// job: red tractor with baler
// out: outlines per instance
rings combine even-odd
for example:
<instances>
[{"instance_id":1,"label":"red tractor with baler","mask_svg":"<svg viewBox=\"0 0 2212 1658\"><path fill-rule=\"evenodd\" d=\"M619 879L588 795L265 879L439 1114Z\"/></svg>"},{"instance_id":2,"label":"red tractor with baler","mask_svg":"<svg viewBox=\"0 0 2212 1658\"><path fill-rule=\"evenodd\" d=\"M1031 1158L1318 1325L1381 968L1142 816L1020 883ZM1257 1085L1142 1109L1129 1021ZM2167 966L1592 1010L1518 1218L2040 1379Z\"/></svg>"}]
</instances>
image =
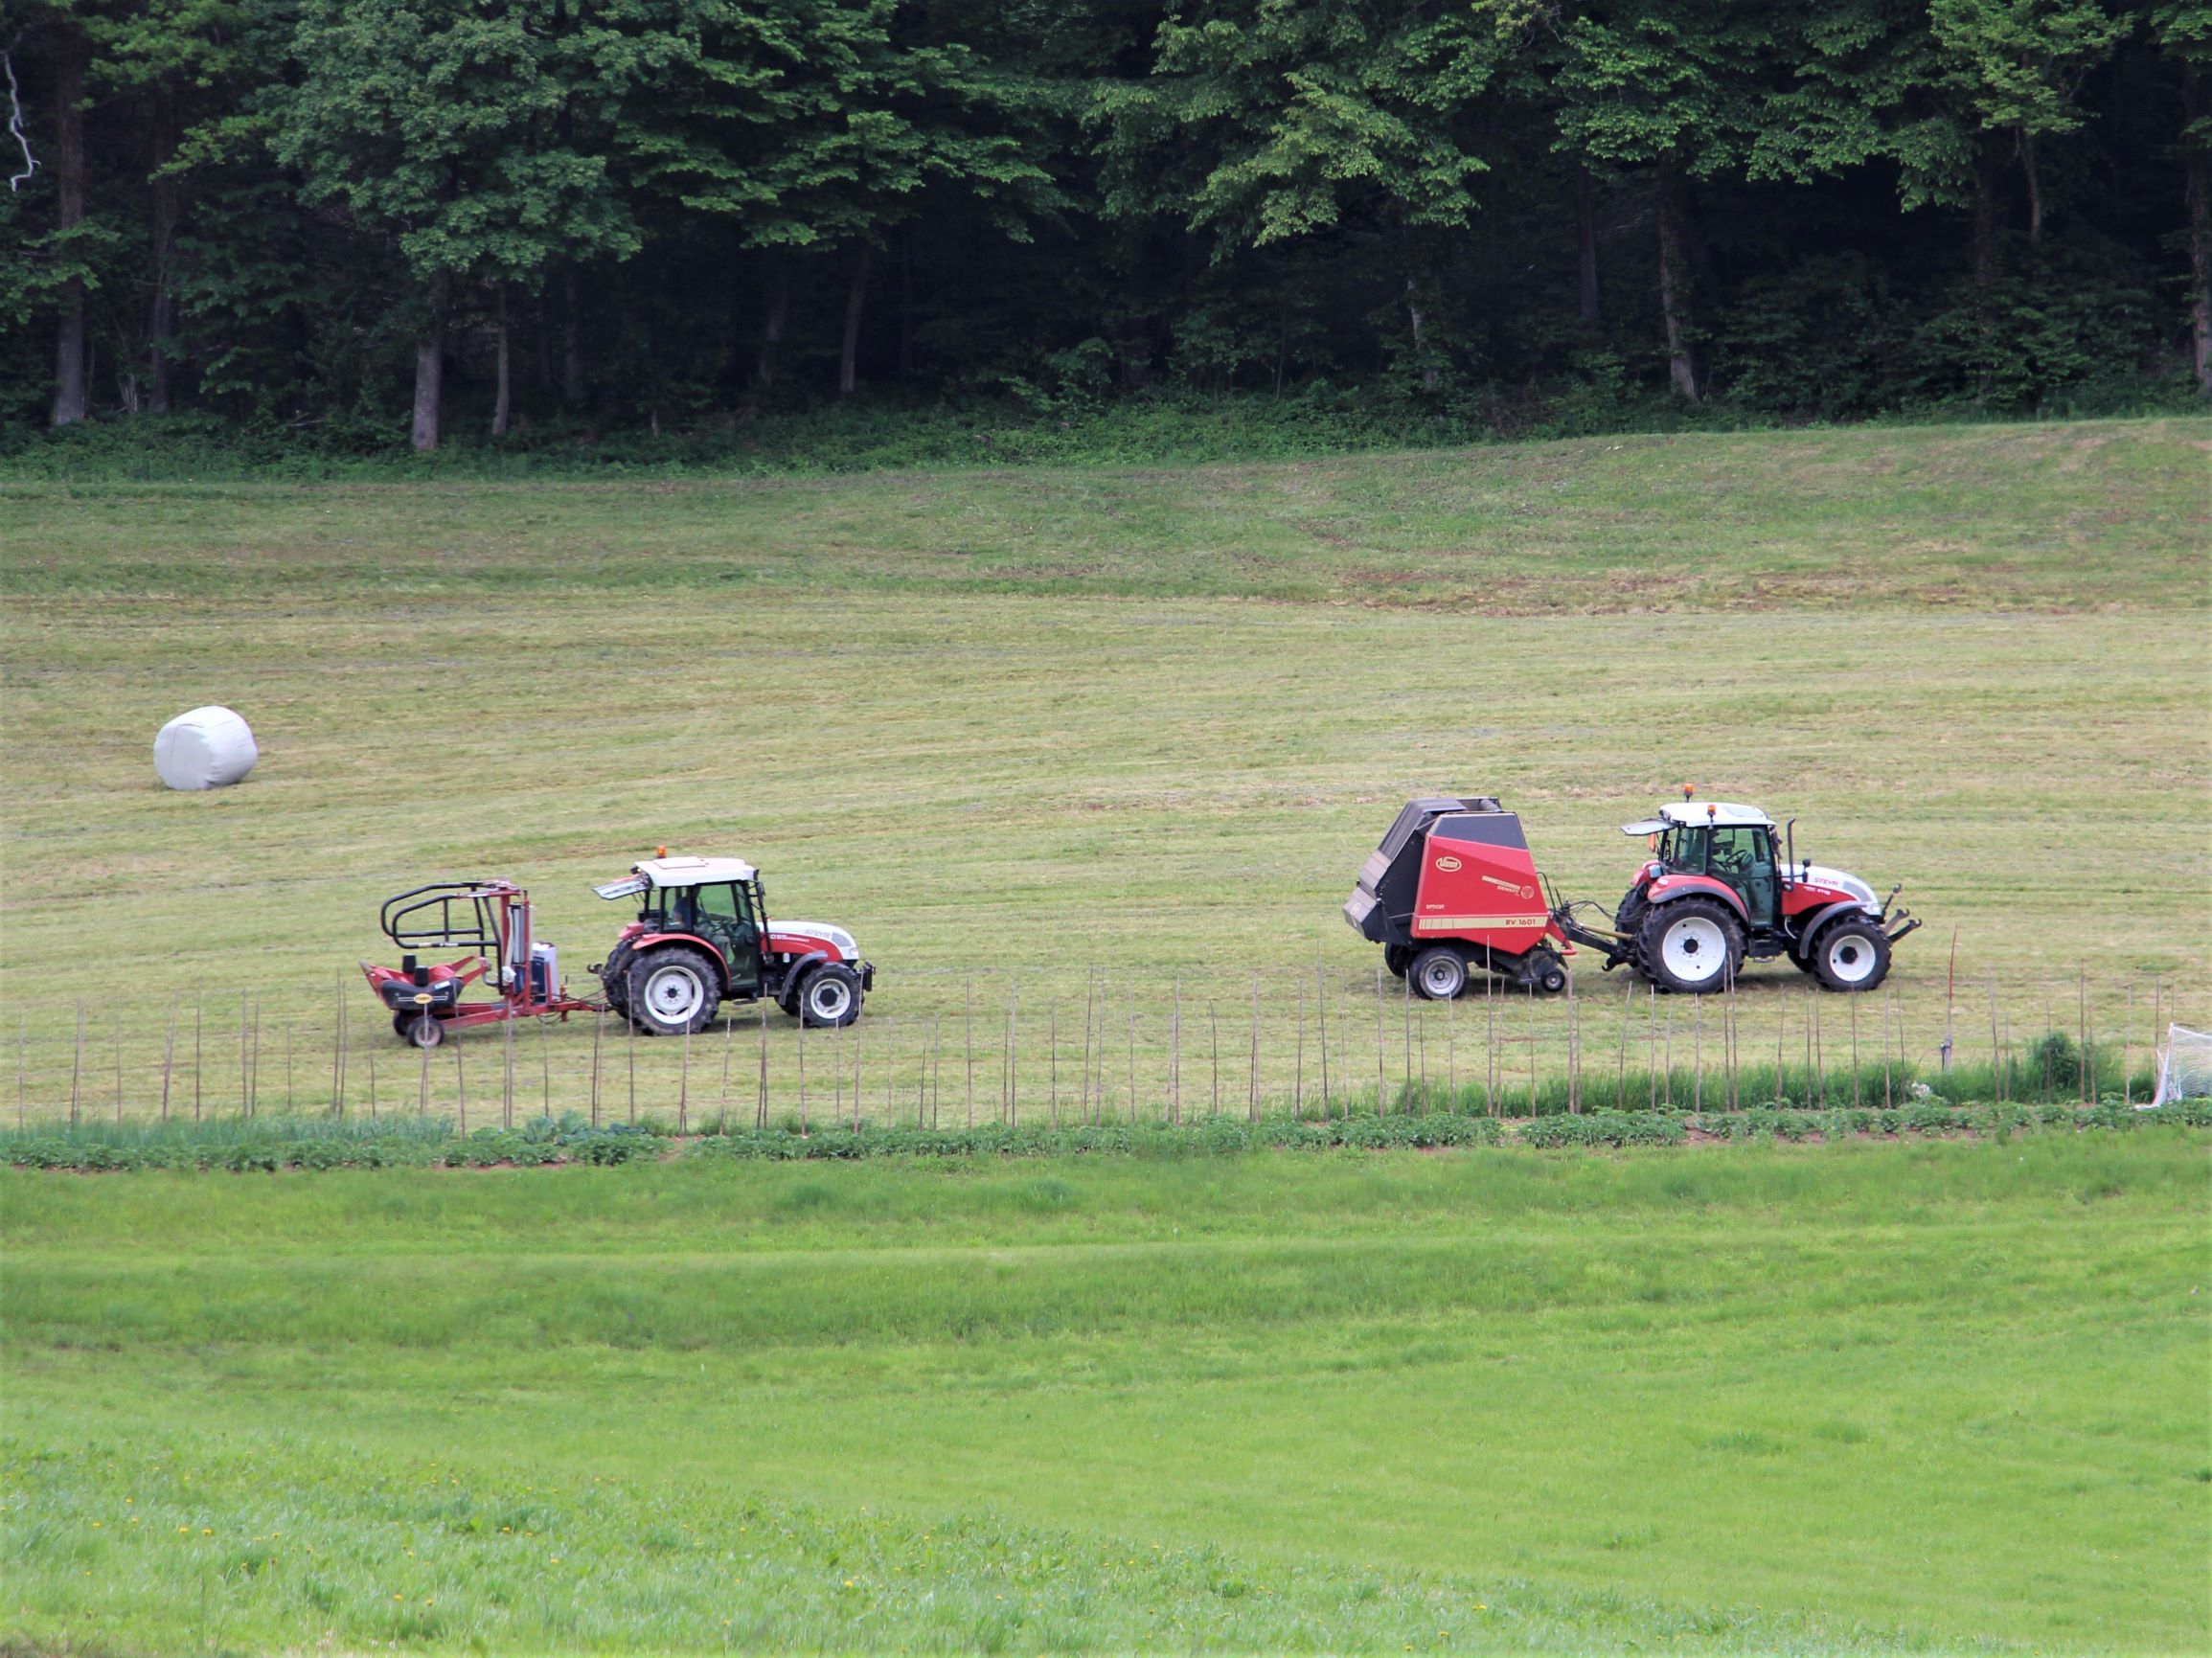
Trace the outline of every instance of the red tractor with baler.
<instances>
[{"instance_id":1,"label":"red tractor with baler","mask_svg":"<svg viewBox=\"0 0 2212 1658\"><path fill-rule=\"evenodd\" d=\"M1580 943L1603 954L1605 970L1627 965L1663 989L1696 994L1732 987L1745 961L1786 957L1832 991L1868 991L1886 978L1892 945L1922 924L1868 885L1854 875L1795 857L1792 820L1778 846L1775 822L1756 806L1683 799L1623 829L1648 839L1651 852L1606 927L1582 921L1575 912L1595 907L1536 897L1547 884L1535 869L1516 817L1489 797L1425 798L1408 803L1362 871L1345 915L1357 931L1384 947L1386 964L1425 997L1447 1000L1463 992L1474 969L1496 973L1517 988L1554 992L1565 986L1564 956Z\"/></svg>"}]
</instances>

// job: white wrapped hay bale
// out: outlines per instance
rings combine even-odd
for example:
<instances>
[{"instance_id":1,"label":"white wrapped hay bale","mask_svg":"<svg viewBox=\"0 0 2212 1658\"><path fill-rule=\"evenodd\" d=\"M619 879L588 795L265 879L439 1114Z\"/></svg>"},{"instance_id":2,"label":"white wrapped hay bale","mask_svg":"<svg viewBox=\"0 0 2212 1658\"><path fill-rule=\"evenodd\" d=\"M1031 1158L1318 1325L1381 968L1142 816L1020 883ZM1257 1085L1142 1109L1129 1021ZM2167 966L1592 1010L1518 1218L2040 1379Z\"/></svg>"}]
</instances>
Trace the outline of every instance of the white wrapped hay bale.
<instances>
[{"instance_id":1,"label":"white wrapped hay bale","mask_svg":"<svg viewBox=\"0 0 2212 1658\"><path fill-rule=\"evenodd\" d=\"M158 734L154 745L154 762L162 783L173 790L202 790L238 784L251 771L258 759L258 749L248 723L231 708L211 705L194 709L169 721Z\"/></svg>"}]
</instances>

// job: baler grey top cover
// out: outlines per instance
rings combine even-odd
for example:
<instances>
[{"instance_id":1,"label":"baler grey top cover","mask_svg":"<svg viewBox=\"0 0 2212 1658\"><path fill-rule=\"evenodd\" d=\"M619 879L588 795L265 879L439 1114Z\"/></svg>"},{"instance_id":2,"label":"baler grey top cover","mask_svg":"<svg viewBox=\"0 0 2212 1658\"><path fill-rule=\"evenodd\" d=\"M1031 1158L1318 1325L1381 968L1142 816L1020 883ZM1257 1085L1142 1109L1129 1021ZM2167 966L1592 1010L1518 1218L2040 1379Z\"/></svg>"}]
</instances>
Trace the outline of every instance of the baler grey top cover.
<instances>
[{"instance_id":1,"label":"baler grey top cover","mask_svg":"<svg viewBox=\"0 0 2212 1658\"><path fill-rule=\"evenodd\" d=\"M1354 893L1343 907L1345 918L1354 930L1372 943L1404 943L1419 883L1422 852L1429 827L1441 816L1463 814L1496 814L1511 818L1494 797L1424 797L1407 802L1360 871Z\"/></svg>"}]
</instances>

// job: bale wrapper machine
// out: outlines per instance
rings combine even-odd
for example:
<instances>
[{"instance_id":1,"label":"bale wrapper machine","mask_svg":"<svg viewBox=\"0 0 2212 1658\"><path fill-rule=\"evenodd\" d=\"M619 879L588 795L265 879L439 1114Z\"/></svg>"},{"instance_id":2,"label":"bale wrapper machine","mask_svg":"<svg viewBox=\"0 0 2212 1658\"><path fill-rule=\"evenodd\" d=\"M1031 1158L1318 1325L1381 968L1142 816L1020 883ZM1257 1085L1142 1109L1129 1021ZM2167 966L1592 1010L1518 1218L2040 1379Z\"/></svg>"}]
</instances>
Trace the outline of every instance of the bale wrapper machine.
<instances>
[{"instance_id":1,"label":"bale wrapper machine","mask_svg":"<svg viewBox=\"0 0 2212 1658\"><path fill-rule=\"evenodd\" d=\"M511 1020L603 1011L603 1002L569 995L560 979L557 948L535 936L531 899L526 890L503 879L436 882L394 896L381 905L378 923L403 955L397 969L362 961L360 965L373 989L391 1011L395 1033L420 1049L437 1048L447 1032ZM424 963L417 951L467 951L448 963ZM463 1000L465 990L478 984L494 992L490 1000Z\"/></svg>"}]
</instances>

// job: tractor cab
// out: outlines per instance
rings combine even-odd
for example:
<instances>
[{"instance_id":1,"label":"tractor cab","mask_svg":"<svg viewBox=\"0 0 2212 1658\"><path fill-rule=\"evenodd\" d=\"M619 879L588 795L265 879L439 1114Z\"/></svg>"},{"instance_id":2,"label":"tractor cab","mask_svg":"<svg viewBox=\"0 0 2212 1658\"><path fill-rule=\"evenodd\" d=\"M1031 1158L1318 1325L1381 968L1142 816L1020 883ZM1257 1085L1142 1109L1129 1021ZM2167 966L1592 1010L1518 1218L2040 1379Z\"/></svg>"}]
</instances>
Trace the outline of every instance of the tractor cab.
<instances>
[{"instance_id":1,"label":"tractor cab","mask_svg":"<svg viewBox=\"0 0 2212 1658\"><path fill-rule=\"evenodd\" d=\"M625 937L680 935L705 941L720 958L727 994L740 997L757 994L762 975L764 953L762 920L765 914L764 893L757 872L751 864L732 858L661 857L639 863L627 878L593 889L601 898L614 900L635 896L641 900L637 916Z\"/></svg>"},{"instance_id":2,"label":"tractor cab","mask_svg":"<svg viewBox=\"0 0 2212 1658\"><path fill-rule=\"evenodd\" d=\"M1759 808L1734 804L1687 802L1664 806L1656 817L1624 826L1624 833L1648 836L1653 854L1653 875L1705 875L1722 881L1737 894L1753 927L1772 926L1779 911L1781 873L1772 820Z\"/></svg>"}]
</instances>

